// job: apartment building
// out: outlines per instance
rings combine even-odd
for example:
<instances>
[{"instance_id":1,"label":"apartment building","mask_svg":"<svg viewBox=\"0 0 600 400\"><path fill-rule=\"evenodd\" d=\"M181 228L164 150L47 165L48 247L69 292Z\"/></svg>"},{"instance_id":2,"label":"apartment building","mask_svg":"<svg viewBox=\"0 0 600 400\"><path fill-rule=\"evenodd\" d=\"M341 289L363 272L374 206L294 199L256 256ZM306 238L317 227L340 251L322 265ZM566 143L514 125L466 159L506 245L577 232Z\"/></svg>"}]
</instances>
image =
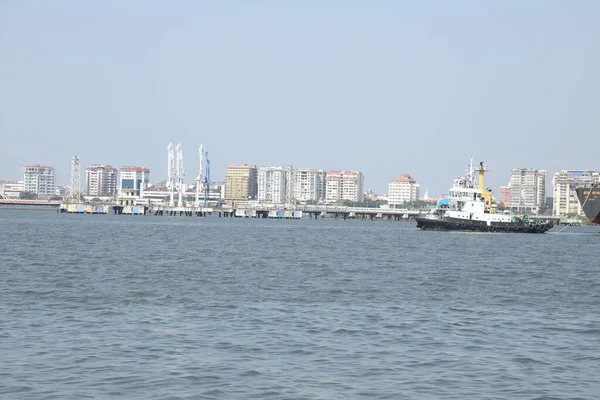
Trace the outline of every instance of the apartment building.
<instances>
[{"instance_id":1,"label":"apartment building","mask_svg":"<svg viewBox=\"0 0 600 400\"><path fill-rule=\"evenodd\" d=\"M88 196L108 197L117 195L117 180L118 174L117 169L109 165L94 165L87 167L85 172L86 178L85 194Z\"/></svg>"},{"instance_id":2,"label":"apartment building","mask_svg":"<svg viewBox=\"0 0 600 400\"><path fill-rule=\"evenodd\" d=\"M359 171L331 170L326 173L326 190L325 203L337 203L346 200L354 202L362 202L364 199L363 187L364 181L364 175Z\"/></svg>"},{"instance_id":3,"label":"apartment building","mask_svg":"<svg viewBox=\"0 0 600 400\"><path fill-rule=\"evenodd\" d=\"M295 200L302 202L312 202L321 203L325 201L326 193L326 173L323 169L302 168L294 169L294 182Z\"/></svg>"},{"instance_id":4,"label":"apartment building","mask_svg":"<svg viewBox=\"0 0 600 400\"><path fill-rule=\"evenodd\" d=\"M22 167L23 177L23 191L35 193L41 198L47 197L53 195L56 187L55 182L55 172L53 167L38 165L30 165Z\"/></svg>"},{"instance_id":5,"label":"apartment building","mask_svg":"<svg viewBox=\"0 0 600 400\"><path fill-rule=\"evenodd\" d=\"M583 215L581 207L575 189L581 186L589 186L592 184L597 184L600 180L600 175L597 171L585 170L563 170L554 174L553 181L553 215L560 216L572 213Z\"/></svg>"},{"instance_id":6,"label":"apartment building","mask_svg":"<svg viewBox=\"0 0 600 400\"><path fill-rule=\"evenodd\" d=\"M292 202L294 199L292 195L293 177L293 169L290 167L260 167L257 171L257 200L262 203L277 204Z\"/></svg>"},{"instance_id":7,"label":"apartment building","mask_svg":"<svg viewBox=\"0 0 600 400\"><path fill-rule=\"evenodd\" d=\"M420 185L408 174L402 174L392 180L392 181L388 186L388 204L393 208L397 208L402 206L406 203L411 203L419 200L420 192Z\"/></svg>"},{"instance_id":8,"label":"apartment building","mask_svg":"<svg viewBox=\"0 0 600 400\"><path fill-rule=\"evenodd\" d=\"M509 182L510 190L510 198L511 209L518 210L529 210L533 212L537 212L545 206L546 198L546 178L547 174L545 170L519 168L517 169L512 169Z\"/></svg>"},{"instance_id":9,"label":"apartment building","mask_svg":"<svg viewBox=\"0 0 600 400\"><path fill-rule=\"evenodd\" d=\"M257 195L257 188L258 184L257 179L257 169L256 165L250 164L235 164L227 167L225 189L225 200L229 202L236 201L243 201L254 200Z\"/></svg>"}]
</instances>

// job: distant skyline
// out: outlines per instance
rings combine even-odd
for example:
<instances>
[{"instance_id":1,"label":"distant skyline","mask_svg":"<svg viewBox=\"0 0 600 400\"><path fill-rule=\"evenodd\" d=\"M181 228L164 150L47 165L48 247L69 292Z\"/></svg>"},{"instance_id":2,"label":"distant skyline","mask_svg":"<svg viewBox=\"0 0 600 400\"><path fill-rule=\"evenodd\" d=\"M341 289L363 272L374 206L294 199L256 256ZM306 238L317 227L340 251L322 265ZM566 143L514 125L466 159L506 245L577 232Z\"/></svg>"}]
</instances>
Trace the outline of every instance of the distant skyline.
<instances>
[{"instance_id":1,"label":"distant skyline","mask_svg":"<svg viewBox=\"0 0 600 400\"><path fill-rule=\"evenodd\" d=\"M596 111L600 89L600 55L597 49L600 38L600 3L595 1L411 2L293 2L111 1L99 2L6 0L0 3L0 97L2 148L0 179L17 179L24 164L43 164L55 167L58 184L68 184L71 157L81 155L82 171L91 164L134 165L149 167L153 183L167 178L166 146L170 142L183 144L186 182L194 181L198 168L197 146L203 144L211 155L212 177L222 179L228 164L246 163L363 171L366 187L385 194L390 180L402 173L409 173L434 198L447 191L455 177L463 174L471 156L490 165L487 183L499 197L499 187L507 183L512 168L547 169L549 185L553 174L562 169L599 169L595 147L600 118Z\"/></svg>"}]
</instances>

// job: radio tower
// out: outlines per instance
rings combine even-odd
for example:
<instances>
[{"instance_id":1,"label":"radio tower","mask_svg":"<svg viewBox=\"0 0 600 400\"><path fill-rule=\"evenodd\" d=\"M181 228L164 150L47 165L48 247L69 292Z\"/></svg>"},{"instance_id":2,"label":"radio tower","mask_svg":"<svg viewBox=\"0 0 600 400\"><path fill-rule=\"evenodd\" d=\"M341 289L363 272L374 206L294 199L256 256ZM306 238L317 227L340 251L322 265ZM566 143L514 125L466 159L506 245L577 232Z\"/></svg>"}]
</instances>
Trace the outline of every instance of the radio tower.
<instances>
[{"instance_id":1,"label":"radio tower","mask_svg":"<svg viewBox=\"0 0 600 400\"><path fill-rule=\"evenodd\" d=\"M76 154L72 159L71 169L70 184L70 194L69 201L73 203L79 203L81 195L80 182L80 157Z\"/></svg>"},{"instance_id":2,"label":"radio tower","mask_svg":"<svg viewBox=\"0 0 600 400\"><path fill-rule=\"evenodd\" d=\"M178 205L180 208L183 204L184 184L183 179L184 179L183 156L181 144L177 144L177 159L176 163L177 171L177 176L178 198Z\"/></svg>"},{"instance_id":3,"label":"radio tower","mask_svg":"<svg viewBox=\"0 0 600 400\"><path fill-rule=\"evenodd\" d=\"M167 187L169 190L170 195L169 206L174 207L174 190L175 184L174 180L175 172L175 162L173 154L173 146L170 142L167 149L168 153L168 168L167 183Z\"/></svg>"},{"instance_id":4,"label":"radio tower","mask_svg":"<svg viewBox=\"0 0 600 400\"><path fill-rule=\"evenodd\" d=\"M195 204L196 206L200 206L200 187L203 183L204 161L204 149L203 145L200 145L199 150L200 165L196 181L196 193Z\"/></svg>"}]
</instances>

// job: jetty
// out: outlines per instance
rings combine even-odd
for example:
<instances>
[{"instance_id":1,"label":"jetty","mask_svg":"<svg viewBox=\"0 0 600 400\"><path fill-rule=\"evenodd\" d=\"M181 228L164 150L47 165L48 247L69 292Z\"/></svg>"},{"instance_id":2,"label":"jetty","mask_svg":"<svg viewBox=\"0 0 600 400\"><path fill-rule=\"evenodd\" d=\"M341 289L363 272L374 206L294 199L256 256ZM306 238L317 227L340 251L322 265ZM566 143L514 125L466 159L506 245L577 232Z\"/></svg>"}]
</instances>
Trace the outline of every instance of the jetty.
<instances>
[{"instance_id":1,"label":"jetty","mask_svg":"<svg viewBox=\"0 0 600 400\"><path fill-rule=\"evenodd\" d=\"M320 219L329 218L347 220L351 219L368 220L414 221L418 216L426 214L425 210L355 207L323 205L302 205L290 206L239 204L233 206L207 207L193 205L173 206L158 203L148 205L138 204L120 205L116 204L72 203L53 204L45 203L45 208L56 209L58 213L81 214L109 214L129 216L212 217L231 218L262 218L285 219ZM555 225L562 225L577 226L581 224L581 219L574 217L546 216L529 215L530 220L540 220L553 221ZM35 203L39 208L40 203Z\"/></svg>"},{"instance_id":2,"label":"jetty","mask_svg":"<svg viewBox=\"0 0 600 400\"><path fill-rule=\"evenodd\" d=\"M215 216L229 218L263 218L294 219L307 218L311 219L328 218L342 219L385 220L405 221L413 219L424 212L420 210L385 208L350 207L342 206L312 205L283 206L237 205L233 207L207 207L191 205L179 206L172 206L161 204L140 205L132 204L125 205L64 203L59 206L57 212L64 213L89 214L139 215L200 217Z\"/></svg>"}]
</instances>

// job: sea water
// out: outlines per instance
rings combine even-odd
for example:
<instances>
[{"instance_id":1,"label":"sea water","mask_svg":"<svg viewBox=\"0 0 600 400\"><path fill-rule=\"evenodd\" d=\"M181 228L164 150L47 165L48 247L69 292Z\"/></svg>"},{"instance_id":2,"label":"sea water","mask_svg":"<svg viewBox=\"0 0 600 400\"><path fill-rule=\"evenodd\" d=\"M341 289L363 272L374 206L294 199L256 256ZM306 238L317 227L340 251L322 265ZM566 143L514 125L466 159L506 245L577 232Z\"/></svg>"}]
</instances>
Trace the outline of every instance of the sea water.
<instances>
[{"instance_id":1,"label":"sea water","mask_svg":"<svg viewBox=\"0 0 600 400\"><path fill-rule=\"evenodd\" d=\"M600 227L556 228L545 234L493 234L422 232L411 222L343 220L290 220L57 214L53 212L0 210L0 398L5 399L452 399L600 399L600 263L597 256Z\"/></svg>"}]
</instances>

